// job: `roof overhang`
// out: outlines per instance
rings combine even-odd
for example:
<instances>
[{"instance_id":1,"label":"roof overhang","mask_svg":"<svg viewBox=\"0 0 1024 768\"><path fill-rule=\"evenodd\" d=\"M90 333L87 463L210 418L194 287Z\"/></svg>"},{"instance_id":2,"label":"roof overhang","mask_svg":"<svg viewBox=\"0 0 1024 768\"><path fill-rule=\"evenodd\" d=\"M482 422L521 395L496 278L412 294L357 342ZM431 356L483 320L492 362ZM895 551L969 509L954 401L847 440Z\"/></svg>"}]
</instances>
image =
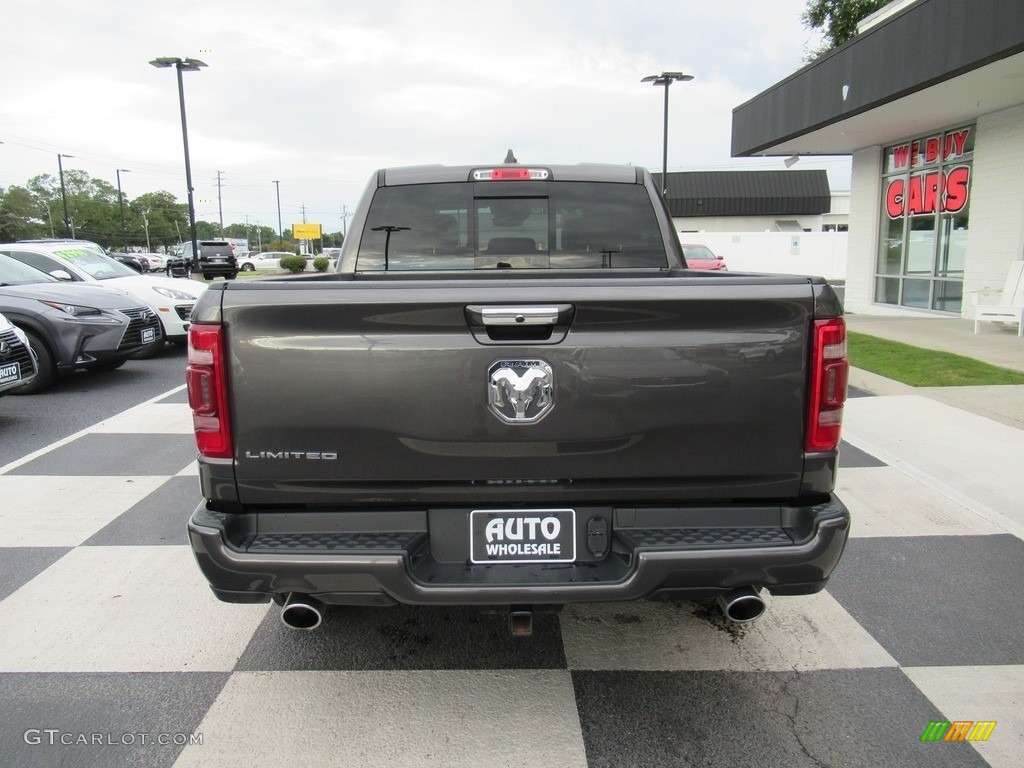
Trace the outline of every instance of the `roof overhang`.
<instances>
[{"instance_id":1,"label":"roof overhang","mask_svg":"<svg viewBox=\"0 0 1024 768\"><path fill-rule=\"evenodd\" d=\"M1024 103L1024 15L1017 4L998 0L920 0L733 110L732 156L844 155L864 147L890 144L914 135L973 121L979 116Z\"/></svg>"}]
</instances>

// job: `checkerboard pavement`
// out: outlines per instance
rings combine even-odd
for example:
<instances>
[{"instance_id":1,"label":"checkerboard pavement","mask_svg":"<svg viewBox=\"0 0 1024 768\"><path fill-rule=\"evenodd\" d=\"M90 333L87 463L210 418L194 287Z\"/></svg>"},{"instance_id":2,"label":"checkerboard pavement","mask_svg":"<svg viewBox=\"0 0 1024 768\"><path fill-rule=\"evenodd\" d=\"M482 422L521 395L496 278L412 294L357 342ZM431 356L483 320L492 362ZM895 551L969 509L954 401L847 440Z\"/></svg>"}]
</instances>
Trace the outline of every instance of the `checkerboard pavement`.
<instances>
[{"instance_id":1,"label":"checkerboard pavement","mask_svg":"<svg viewBox=\"0 0 1024 768\"><path fill-rule=\"evenodd\" d=\"M192 558L183 529L199 495L186 395L179 388L0 469L0 765L5 766L726 766L1018 766L1024 744L1024 521L1021 514L1024 432L919 396L854 398L848 403L839 492L854 516L853 537L827 591L807 598L770 598L766 616L750 626L729 625L707 606L639 603L569 606L559 615L539 615L531 639L509 638L502 617L465 609L334 609L316 633L295 633L282 627L275 607L221 604L212 597ZM921 743L929 721L997 721L988 742Z\"/></svg>"}]
</instances>

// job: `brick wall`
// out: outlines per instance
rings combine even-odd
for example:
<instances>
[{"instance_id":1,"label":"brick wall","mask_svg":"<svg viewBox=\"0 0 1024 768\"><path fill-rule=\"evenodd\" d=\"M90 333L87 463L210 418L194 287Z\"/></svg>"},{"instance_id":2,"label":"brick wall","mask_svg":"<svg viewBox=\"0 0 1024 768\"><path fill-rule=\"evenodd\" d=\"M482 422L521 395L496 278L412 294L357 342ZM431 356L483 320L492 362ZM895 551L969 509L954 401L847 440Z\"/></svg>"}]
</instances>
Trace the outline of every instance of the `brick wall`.
<instances>
[{"instance_id":1,"label":"brick wall","mask_svg":"<svg viewBox=\"0 0 1024 768\"><path fill-rule=\"evenodd\" d=\"M970 214L965 281L965 291L988 287L1001 289L1006 278L1009 261L1024 258L1024 104L1009 109L983 116L978 119L971 187ZM965 298L965 316L970 316L970 301Z\"/></svg>"},{"instance_id":2,"label":"brick wall","mask_svg":"<svg viewBox=\"0 0 1024 768\"><path fill-rule=\"evenodd\" d=\"M851 183L850 223L848 246L847 276L844 301L847 312L871 314L890 314L894 311L887 307L874 304L874 274L879 235L879 218L881 189L882 147L875 146L857 150L853 155Z\"/></svg>"}]
</instances>

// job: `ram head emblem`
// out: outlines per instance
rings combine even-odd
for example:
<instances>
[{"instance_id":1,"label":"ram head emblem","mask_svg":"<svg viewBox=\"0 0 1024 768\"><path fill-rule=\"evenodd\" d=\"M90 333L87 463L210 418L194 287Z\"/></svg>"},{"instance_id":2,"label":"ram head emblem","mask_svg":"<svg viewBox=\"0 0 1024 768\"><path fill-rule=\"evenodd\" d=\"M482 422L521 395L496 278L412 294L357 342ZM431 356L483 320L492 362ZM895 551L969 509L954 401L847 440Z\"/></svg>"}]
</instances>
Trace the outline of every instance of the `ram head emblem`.
<instances>
[{"instance_id":1,"label":"ram head emblem","mask_svg":"<svg viewBox=\"0 0 1024 768\"><path fill-rule=\"evenodd\" d=\"M488 384L488 400L490 408L501 420L510 423L536 423L553 408L553 373L550 365L540 360L500 360L490 366Z\"/></svg>"}]
</instances>

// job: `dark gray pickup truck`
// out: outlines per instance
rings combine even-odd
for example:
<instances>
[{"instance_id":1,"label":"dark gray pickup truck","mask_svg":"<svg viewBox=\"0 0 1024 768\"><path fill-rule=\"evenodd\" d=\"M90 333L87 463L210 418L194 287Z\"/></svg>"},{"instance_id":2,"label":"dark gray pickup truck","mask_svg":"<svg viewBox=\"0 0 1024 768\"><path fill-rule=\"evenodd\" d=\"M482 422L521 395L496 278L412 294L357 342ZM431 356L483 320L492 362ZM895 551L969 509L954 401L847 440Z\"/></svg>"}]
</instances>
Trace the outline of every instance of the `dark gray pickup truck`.
<instances>
[{"instance_id":1,"label":"dark gray pickup truck","mask_svg":"<svg viewBox=\"0 0 1024 768\"><path fill-rule=\"evenodd\" d=\"M751 621L763 612L762 590L787 596L822 590L846 545L850 515L833 493L847 373L845 330L840 301L822 278L688 271L666 207L648 172L635 166L504 165L400 168L376 172L358 207L335 274L213 283L196 305L190 330L188 386L198 448L203 501L189 520L189 536L199 565L220 600L243 603L276 600L289 627L315 629L325 605L464 604L508 610L513 633L529 634L533 610L572 602L634 600L717 600L732 620Z\"/></svg>"}]
</instances>

